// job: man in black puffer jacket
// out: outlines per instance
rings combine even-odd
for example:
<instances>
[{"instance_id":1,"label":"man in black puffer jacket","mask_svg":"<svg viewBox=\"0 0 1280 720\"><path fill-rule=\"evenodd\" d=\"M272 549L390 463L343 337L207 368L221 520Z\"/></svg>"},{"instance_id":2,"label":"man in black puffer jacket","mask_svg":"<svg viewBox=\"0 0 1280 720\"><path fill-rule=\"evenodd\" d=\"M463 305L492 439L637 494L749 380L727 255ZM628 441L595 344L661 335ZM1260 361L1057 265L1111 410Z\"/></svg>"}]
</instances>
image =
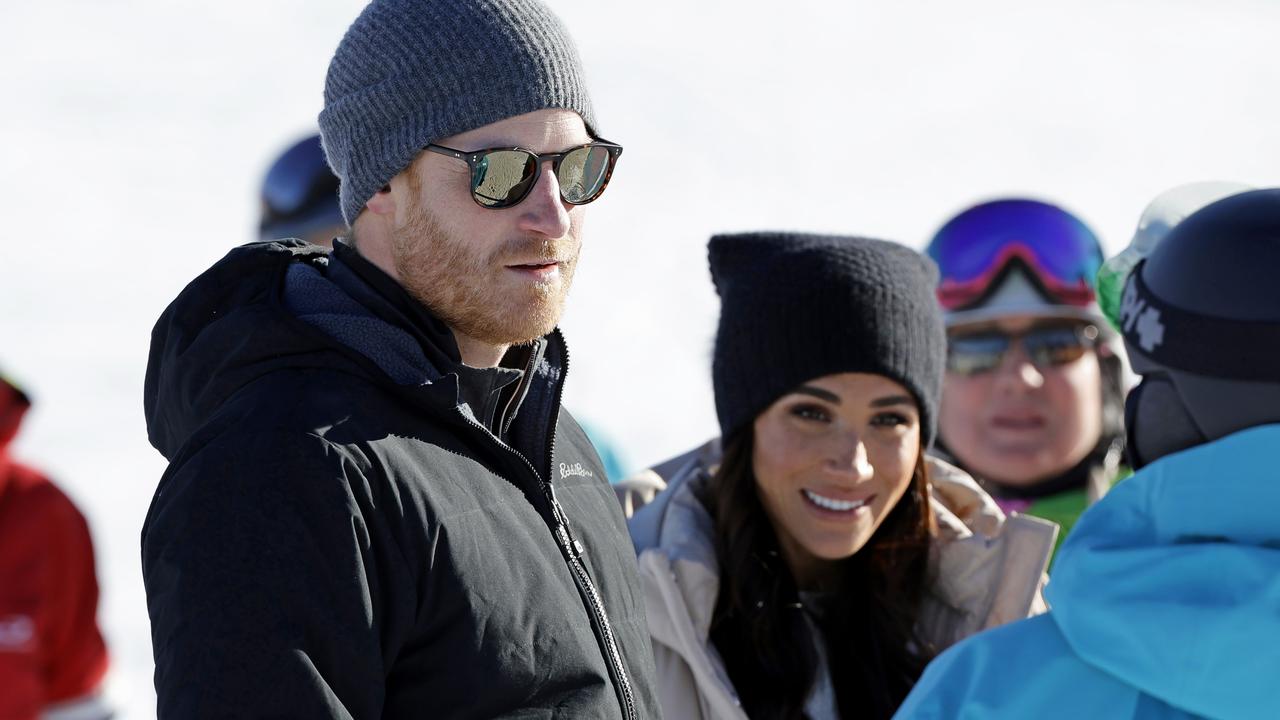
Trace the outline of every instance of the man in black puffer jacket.
<instances>
[{"instance_id":1,"label":"man in black puffer jacket","mask_svg":"<svg viewBox=\"0 0 1280 720\"><path fill-rule=\"evenodd\" d=\"M423 2L374 0L349 29L330 66L321 130L351 232L331 253L293 239L240 246L190 284L161 316L153 335L144 399L150 439L169 461L142 531L143 567L152 627L160 718L651 718L658 713L652 690L653 664L631 546L619 508L588 438L559 404L569 356L556 326L580 251L582 206L600 195L622 148L599 140L571 42L550 11L530 0Z\"/></svg>"}]
</instances>

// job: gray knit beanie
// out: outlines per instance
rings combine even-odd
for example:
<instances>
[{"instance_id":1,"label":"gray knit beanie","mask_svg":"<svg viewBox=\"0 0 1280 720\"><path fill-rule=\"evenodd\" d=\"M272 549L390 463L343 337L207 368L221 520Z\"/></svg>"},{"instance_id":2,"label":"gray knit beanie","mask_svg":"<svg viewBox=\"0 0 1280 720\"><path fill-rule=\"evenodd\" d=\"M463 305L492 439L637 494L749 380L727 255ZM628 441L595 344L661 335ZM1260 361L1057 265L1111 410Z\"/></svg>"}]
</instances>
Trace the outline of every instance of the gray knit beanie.
<instances>
[{"instance_id":1,"label":"gray knit beanie","mask_svg":"<svg viewBox=\"0 0 1280 720\"><path fill-rule=\"evenodd\" d=\"M722 437L728 437L746 426L778 398L810 380L837 373L858 372L881 374L900 383L914 395L921 413L921 447L928 447L934 439L947 346L941 311L933 293L939 274L932 260L898 243L857 237L775 232L717 235L708 244L711 272L722 306L713 355L713 384Z\"/></svg>"},{"instance_id":2,"label":"gray knit beanie","mask_svg":"<svg viewBox=\"0 0 1280 720\"><path fill-rule=\"evenodd\" d=\"M373 0L349 28L330 62L319 123L328 162L341 181L340 198L344 218L350 226L370 198L411 163L426 144L510 117L547 108L576 110L594 135L595 123L577 51L565 27L546 6L537 0Z\"/></svg>"}]
</instances>

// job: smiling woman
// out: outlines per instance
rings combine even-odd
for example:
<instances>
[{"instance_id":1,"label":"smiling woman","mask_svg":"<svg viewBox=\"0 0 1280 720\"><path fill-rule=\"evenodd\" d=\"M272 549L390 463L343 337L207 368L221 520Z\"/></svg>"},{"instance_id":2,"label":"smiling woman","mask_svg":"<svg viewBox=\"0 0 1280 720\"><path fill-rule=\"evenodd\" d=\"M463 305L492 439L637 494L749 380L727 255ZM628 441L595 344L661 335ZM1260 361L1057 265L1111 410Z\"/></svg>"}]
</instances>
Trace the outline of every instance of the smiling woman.
<instances>
[{"instance_id":1,"label":"smiling woman","mask_svg":"<svg viewBox=\"0 0 1280 720\"><path fill-rule=\"evenodd\" d=\"M919 413L909 391L886 376L863 373L844 373L818 378L789 392L758 416L754 423L752 465L760 500L775 529L782 552L799 586L821 587L838 585L838 562L862 549L906 492L913 478L924 478L917 470L920 456ZM927 517L919 513L924 529L927 535Z\"/></svg>"},{"instance_id":2,"label":"smiling woman","mask_svg":"<svg viewBox=\"0 0 1280 720\"><path fill-rule=\"evenodd\" d=\"M713 360L713 378L724 453L716 442L620 484L619 492L628 510L643 504L629 524L638 552L665 714L681 718L889 718L934 654L971 633L1043 610L1039 590L1055 530L1048 522L1004 516L970 478L924 454L935 434L945 354L943 322L932 292L938 275L931 261L895 243L849 237L760 233L713 237L709 248L712 274L723 303Z\"/></svg>"},{"instance_id":3,"label":"smiling woman","mask_svg":"<svg viewBox=\"0 0 1280 720\"><path fill-rule=\"evenodd\" d=\"M728 436L724 459L712 482L710 502L716 517L717 554L725 574L710 634L751 717L795 717L801 701L811 717L853 716L855 702L874 717L890 714L934 652L935 642L915 640L913 630L925 592L929 548L936 529L929 502L917 404L909 390L883 374L843 373L816 378L784 395L755 418L751 427ZM766 605L783 608L773 619L763 612ZM817 635L822 641L796 642ZM787 611L798 603L803 612Z\"/></svg>"}]
</instances>

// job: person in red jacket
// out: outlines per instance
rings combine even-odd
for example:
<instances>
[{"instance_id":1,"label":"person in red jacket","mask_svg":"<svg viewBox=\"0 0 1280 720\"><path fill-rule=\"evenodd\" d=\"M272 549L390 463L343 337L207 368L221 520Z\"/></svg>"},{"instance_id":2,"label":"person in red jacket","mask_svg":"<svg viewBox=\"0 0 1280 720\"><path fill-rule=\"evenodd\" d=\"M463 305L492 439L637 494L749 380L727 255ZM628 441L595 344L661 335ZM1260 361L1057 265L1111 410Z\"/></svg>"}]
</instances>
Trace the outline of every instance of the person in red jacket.
<instances>
[{"instance_id":1,"label":"person in red jacket","mask_svg":"<svg viewBox=\"0 0 1280 720\"><path fill-rule=\"evenodd\" d=\"M0 376L0 718L7 720L99 720L113 715L99 692L109 661L96 618L98 595L93 549L86 521L69 499L44 475L11 459L10 446L31 400L12 383Z\"/></svg>"}]
</instances>

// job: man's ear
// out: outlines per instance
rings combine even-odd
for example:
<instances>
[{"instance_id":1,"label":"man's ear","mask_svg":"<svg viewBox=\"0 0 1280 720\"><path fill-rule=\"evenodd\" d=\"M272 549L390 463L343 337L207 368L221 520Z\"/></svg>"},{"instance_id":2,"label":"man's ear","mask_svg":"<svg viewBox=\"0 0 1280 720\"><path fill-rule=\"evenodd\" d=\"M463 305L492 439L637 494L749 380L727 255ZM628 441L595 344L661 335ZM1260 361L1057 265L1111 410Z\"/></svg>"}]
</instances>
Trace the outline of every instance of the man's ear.
<instances>
[{"instance_id":1,"label":"man's ear","mask_svg":"<svg viewBox=\"0 0 1280 720\"><path fill-rule=\"evenodd\" d=\"M391 190L389 183L376 193L367 201L366 206L369 211L377 215L394 217L396 209L396 204L394 196Z\"/></svg>"}]
</instances>

